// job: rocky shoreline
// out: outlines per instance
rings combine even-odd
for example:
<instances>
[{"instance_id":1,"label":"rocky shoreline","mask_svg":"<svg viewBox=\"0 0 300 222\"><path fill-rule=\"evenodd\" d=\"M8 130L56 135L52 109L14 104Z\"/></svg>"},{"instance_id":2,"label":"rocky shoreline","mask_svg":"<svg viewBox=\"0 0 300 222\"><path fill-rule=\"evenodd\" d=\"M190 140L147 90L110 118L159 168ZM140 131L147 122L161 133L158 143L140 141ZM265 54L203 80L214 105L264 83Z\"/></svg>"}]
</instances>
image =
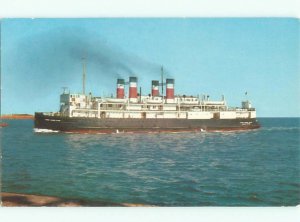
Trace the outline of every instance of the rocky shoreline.
<instances>
[{"instance_id":1,"label":"rocky shoreline","mask_svg":"<svg viewBox=\"0 0 300 222\"><path fill-rule=\"evenodd\" d=\"M102 201L90 201L80 200L66 199L57 197L49 196L38 195L24 194L14 193L2 192L1 195L1 206L6 207L24 206L28 207L29 206L38 207L42 206L57 207L78 207L82 206L89 207L132 207L147 206L151 206L149 205L139 204L125 203L121 203L119 204Z\"/></svg>"}]
</instances>

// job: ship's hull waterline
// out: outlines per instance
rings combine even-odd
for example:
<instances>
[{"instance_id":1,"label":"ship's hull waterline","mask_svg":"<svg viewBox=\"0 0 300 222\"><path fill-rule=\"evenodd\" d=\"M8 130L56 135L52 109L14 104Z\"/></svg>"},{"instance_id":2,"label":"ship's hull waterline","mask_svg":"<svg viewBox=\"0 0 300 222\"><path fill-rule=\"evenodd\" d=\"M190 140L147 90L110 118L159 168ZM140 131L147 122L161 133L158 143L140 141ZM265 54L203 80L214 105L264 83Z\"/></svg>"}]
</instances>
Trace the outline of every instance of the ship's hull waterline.
<instances>
[{"instance_id":1,"label":"ship's hull waterline","mask_svg":"<svg viewBox=\"0 0 300 222\"><path fill-rule=\"evenodd\" d=\"M186 132L209 131L233 131L257 129L260 125L255 118L239 119L146 119L124 118L106 118L102 119L94 118L70 117L54 116L46 115L42 113L35 113L34 128L39 132L60 132L83 133L149 133L172 132Z\"/></svg>"}]
</instances>

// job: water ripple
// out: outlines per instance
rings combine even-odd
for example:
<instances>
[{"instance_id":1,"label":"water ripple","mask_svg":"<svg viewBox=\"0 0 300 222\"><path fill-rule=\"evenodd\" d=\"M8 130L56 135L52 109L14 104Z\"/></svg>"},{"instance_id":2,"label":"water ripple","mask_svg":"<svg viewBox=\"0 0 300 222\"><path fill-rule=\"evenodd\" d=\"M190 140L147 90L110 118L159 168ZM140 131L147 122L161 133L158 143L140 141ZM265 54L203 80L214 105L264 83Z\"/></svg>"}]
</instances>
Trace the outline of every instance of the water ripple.
<instances>
[{"instance_id":1,"label":"water ripple","mask_svg":"<svg viewBox=\"0 0 300 222\"><path fill-rule=\"evenodd\" d=\"M3 131L2 151L3 159L2 191L31 193L84 199L89 200L105 200L111 202L126 202L151 204L165 206L267 206L296 205L300 203L300 132L299 119L261 119L262 129L246 132L188 133L166 134L114 134L110 135L102 134L91 135L87 134L33 134L31 121L10 121L8 128Z\"/></svg>"}]
</instances>

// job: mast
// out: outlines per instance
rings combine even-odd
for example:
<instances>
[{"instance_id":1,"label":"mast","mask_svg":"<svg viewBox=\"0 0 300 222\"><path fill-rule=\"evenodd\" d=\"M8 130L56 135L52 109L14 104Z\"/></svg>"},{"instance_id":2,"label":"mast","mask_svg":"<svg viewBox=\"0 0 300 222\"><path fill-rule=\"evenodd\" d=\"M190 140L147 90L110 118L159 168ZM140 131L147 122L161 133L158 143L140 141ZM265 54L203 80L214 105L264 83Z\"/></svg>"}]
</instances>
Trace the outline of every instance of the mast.
<instances>
[{"instance_id":1,"label":"mast","mask_svg":"<svg viewBox=\"0 0 300 222\"><path fill-rule=\"evenodd\" d=\"M164 89L163 84L164 86L163 80L163 76L164 72L163 74L164 70L163 72L163 66L161 66L161 82L162 94L162 98L164 98Z\"/></svg>"},{"instance_id":2,"label":"mast","mask_svg":"<svg viewBox=\"0 0 300 222\"><path fill-rule=\"evenodd\" d=\"M82 81L82 92L85 96L85 89L86 75L86 62L84 56L82 59L83 66Z\"/></svg>"}]
</instances>

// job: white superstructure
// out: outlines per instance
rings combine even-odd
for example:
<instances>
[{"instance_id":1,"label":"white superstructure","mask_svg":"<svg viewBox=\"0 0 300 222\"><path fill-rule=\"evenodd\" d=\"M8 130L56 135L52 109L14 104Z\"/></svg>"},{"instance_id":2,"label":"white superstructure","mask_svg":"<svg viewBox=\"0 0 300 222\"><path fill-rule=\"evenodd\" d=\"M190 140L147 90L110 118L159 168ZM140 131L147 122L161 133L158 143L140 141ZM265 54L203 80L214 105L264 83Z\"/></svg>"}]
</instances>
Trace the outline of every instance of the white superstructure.
<instances>
[{"instance_id":1,"label":"white superstructure","mask_svg":"<svg viewBox=\"0 0 300 222\"><path fill-rule=\"evenodd\" d=\"M208 96L196 96L174 95L174 79L167 79L166 96L157 96L157 86L155 90L156 97L149 94L148 96L142 96L137 93L137 78L135 77L130 79L135 82L129 82L129 97L117 95L115 98L107 98L95 97L91 94L87 95L83 94L74 94L65 91L60 97L60 115L71 117L107 118L124 118L157 119L161 118L180 119L239 119L256 118L256 112L249 101L242 101L242 108L232 108L228 107L224 97L219 101L211 101Z\"/></svg>"}]
</instances>

